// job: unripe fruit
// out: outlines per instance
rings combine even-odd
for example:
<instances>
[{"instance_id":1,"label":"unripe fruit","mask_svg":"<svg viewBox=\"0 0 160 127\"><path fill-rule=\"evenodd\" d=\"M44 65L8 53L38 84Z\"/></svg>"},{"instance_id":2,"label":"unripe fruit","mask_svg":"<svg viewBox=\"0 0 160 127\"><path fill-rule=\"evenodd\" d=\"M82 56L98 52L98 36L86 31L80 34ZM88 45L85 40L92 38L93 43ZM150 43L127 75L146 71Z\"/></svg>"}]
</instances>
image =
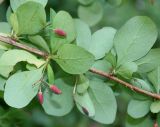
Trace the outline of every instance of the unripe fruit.
<instances>
[{"instance_id":1,"label":"unripe fruit","mask_svg":"<svg viewBox=\"0 0 160 127\"><path fill-rule=\"evenodd\" d=\"M62 92L58 87L54 85L50 85L50 90L54 92L56 94L61 94Z\"/></svg>"},{"instance_id":2,"label":"unripe fruit","mask_svg":"<svg viewBox=\"0 0 160 127\"><path fill-rule=\"evenodd\" d=\"M54 31L54 33L55 33L60 36L66 37L64 36L66 36L66 32L64 30L60 29L56 29L52 31Z\"/></svg>"},{"instance_id":3,"label":"unripe fruit","mask_svg":"<svg viewBox=\"0 0 160 127\"><path fill-rule=\"evenodd\" d=\"M43 104L43 94L40 90L38 93L38 99L40 104Z\"/></svg>"}]
</instances>

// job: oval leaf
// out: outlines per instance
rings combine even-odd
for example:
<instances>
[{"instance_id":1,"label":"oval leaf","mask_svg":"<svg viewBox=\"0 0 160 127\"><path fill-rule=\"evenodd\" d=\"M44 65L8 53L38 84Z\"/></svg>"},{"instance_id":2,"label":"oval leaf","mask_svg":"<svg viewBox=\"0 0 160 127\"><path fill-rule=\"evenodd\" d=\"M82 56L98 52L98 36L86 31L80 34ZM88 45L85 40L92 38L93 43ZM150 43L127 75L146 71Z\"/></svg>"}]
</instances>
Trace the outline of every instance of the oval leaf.
<instances>
[{"instance_id":1,"label":"oval leaf","mask_svg":"<svg viewBox=\"0 0 160 127\"><path fill-rule=\"evenodd\" d=\"M36 95L38 91L40 85L34 84L42 78L42 69L37 69L39 70L28 71L17 73L13 75L7 80L4 92L4 99L7 104L12 107L17 108L22 108L28 105L30 102Z\"/></svg>"},{"instance_id":2,"label":"oval leaf","mask_svg":"<svg viewBox=\"0 0 160 127\"><path fill-rule=\"evenodd\" d=\"M95 116L91 117L93 119L96 121L97 121L104 124L110 124L114 122L116 115L117 109L117 105L115 97L113 92L111 88L107 86L107 83L105 83L97 81L90 81L90 85L89 94L93 102L95 109Z\"/></svg>"},{"instance_id":3,"label":"oval leaf","mask_svg":"<svg viewBox=\"0 0 160 127\"><path fill-rule=\"evenodd\" d=\"M86 72L91 67L94 62L94 57L93 55L82 48L75 45L69 44L65 44L58 50L57 54L58 55L52 58L59 64L62 69L68 73L73 74L81 74Z\"/></svg>"},{"instance_id":4,"label":"oval leaf","mask_svg":"<svg viewBox=\"0 0 160 127\"><path fill-rule=\"evenodd\" d=\"M158 33L155 25L151 19L147 17L143 16L137 16L132 18L127 22L127 23L118 30L115 36L114 40L114 44L118 57L118 67L121 63L122 64L125 62L129 62L134 61L146 55L151 48L155 42L157 38Z\"/></svg>"},{"instance_id":5,"label":"oval leaf","mask_svg":"<svg viewBox=\"0 0 160 127\"><path fill-rule=\"evenodd\" d=\"M74 88L68 85L70 85L74 84L73 81L73 79L69 78L64 78L62 79L63 78L55 80L55 83L62 92L62 94L58 95L57 95L53 93L52 93L46 89L44 93L44 100L43 107L46 113L50 115L57 116L63 116L69 113L72 109L74 105L72 93L73 89Z\"/></svg>"},{"instance_id":6,"label":"oval leaf","mask_svg":"<svg viewBox=\"0 0 160 127\"><path fill-rule=\"evenodd\" d=\"M136 119L139 118L143 117L149 113L151 102L150 100L143 100L145 101L139 100L131 100L129 103L127 111L130 116Z\"/></svg>"},{"instance_id":7,"label":"oval leaf","mask_svg":"<svg viewBox=\"0 0 160 127\"><path fill-rule=\"evenodd\" d=\"M34 2L30 2L32 1L28 2L22 5L17 9L15 13L17 17L18 25L18 32L19 36L21 34L33 34L37 33L42 29L43 29L46 24L46 14L44 9L42 5L38 3ZM26 17L28 18L24 18L24 16Z\"/></svg>"},{"instance_id":8,"label":"oval leaf","mask_svg":"<svg viewBox=\"0 0 160 127\"><path fill-rule=\"evenodd\" d=\"M79 6L78 9L78 15L80 18L81 19L91 26L94 26L96 24L102 19L103 15L103 8L100 2L97 1L93 3L89 6Z\"/></svg>"}]
</instances>

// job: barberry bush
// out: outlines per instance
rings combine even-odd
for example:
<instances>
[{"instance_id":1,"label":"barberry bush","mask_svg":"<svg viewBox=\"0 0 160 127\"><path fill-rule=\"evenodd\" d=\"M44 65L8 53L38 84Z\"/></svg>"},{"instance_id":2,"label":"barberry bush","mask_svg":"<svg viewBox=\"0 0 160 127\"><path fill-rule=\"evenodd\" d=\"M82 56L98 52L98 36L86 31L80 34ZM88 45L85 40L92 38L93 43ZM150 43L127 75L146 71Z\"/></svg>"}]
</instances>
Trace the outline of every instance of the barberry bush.
<instances>
[{"instance_id":1,"label":"barberry bush","mask_svg":"<svg viewBox=\"0 0 160 127\"><path fill-rule=\"evenodd\" d=\"M7 22L0 22L0 90L3 91L3 98L6 104L12 108L22 109L33 104L33 101L40 102L35 104L42 106L44 112L49 115L54 119L56 115L58 118L70 114L74 107L74 112L78 111L86 117L104 125L114 124L116 119L122 119L126 127L158 127L160 113L160 52L160 48L152 48L156 41L158 36L158 31L157 27L150 17L146 16L133 16L118 29L116 29L111 26L104 26L93 33L91 31L91 27L98 23L103 17L103 10L102 5L99 1L93 0L79 0L78 14L80 18L74 18L65 10L56 11L50 7L50 13L46 13L45 8L48 0L10 0L10 5L6 13ZM119 116L118 107L124 105L119 101L122 94L127 96L131 96L127 107L125 107L127 111L124 116ZM121 2L120 0L115 1L107 0L108 3L118 6Z\"/></svg>"}]
</instances>

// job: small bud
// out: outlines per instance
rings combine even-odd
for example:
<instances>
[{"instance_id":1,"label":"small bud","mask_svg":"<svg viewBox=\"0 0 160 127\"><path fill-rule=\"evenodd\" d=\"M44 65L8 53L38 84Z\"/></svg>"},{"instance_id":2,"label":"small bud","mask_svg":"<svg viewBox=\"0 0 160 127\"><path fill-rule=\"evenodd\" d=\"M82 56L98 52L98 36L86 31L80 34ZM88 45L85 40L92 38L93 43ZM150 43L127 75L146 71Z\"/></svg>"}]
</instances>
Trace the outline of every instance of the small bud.
<instances>
[{"instance_id":1,"label":"small bud","mask_svg":"<svg viewBox=\"0 0 160 127\"><path fill-rule=\"evenodd\" d=\"M82 107L82 109L86 116L87 115L88 117L89 113L88 110L84 107Z\"/></svg>"},{"instance_id":2,"label":"small bud","mask_svg":"<svg viewBox=\"0 0 160 127\"><path fill-rule=\"evenodd\" d=\"M66 32L61 29L55 29L54 31L57 35L65 37L66 36Z\"/></svg>"},{"instance_id":3,"label":"small bud","mask_svg":"<svg viewBox=\"0 0 160 127\"><path fill-rule=\"evenodd\" d=\"M43 95L41 91L39 91L38 94L38 99L40 104L43 104Z\"/></svg>"},{"instance_id":4,"label":"small bud","mask_svg":"<svg viewBox=\"0 0 160 127\"><path fill-rule=\"evenodd\" d=\"M54 92L56 94L61 94L62 92L57 86L53 85L51 85L50 88L50 90Z\"/></svg>"}]
</instances>

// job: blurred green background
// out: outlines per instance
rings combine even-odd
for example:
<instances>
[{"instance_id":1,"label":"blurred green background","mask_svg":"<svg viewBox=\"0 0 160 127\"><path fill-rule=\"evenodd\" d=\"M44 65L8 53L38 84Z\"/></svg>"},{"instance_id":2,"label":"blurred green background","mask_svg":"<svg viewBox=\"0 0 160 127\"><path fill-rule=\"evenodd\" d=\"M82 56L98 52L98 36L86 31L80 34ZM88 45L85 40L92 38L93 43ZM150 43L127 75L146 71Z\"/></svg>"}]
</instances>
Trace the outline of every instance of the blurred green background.
<instances>
[{"instance_id":1,"label":"blurred green background","mask_svg":"<svg viewBox=\"0 0 160 127\"><path fill-rule=\"evenodd\" d=\"M121 91L121 87L120 87L118 92L119 92L123 93L121 95L117 96L118 105L118 109L117 116L115 123L112 125L103 125L95 122L84 116L77 111L77 109L74 109L71 113L66 116L62 117L54 117L46 115L41 107L38 102L36 98L35 98L29 106L23 109L19 110L11 108L4 103L3 98L3 93L0 93L1 94L0 105L0 127L122 127L126 126L127 127L132 127L126 125L126 117L128 118L126 111L127 104L130 97L129 92L131 92L126 89L126 90ZM111 26L117 29L121 26L129 19L134 16L139 15L143 15L148 16L154 21L157 26L158 30L160 30L160 0L121 0L120 4L116 5L114 4L110 4L110 0L96 0L101 3L103 11L103 16L101 20L95 25L91 27L92 31L93 32L105 26ZM78 11L77 13L78 8L80 5L77 0L49 0L48 5L47 3L46 9L47 13L49 13L49 9L52 8L56 11L62 10L66 10L75 18L79 17L78 16ZM2 22L6 21L6 12L9 5L9 0L3 0L5 1L0 0L0 21ZM159 42L160 36L155 45L155 47L159 47L160 46Z\"/></svg>"}]
</instances>

